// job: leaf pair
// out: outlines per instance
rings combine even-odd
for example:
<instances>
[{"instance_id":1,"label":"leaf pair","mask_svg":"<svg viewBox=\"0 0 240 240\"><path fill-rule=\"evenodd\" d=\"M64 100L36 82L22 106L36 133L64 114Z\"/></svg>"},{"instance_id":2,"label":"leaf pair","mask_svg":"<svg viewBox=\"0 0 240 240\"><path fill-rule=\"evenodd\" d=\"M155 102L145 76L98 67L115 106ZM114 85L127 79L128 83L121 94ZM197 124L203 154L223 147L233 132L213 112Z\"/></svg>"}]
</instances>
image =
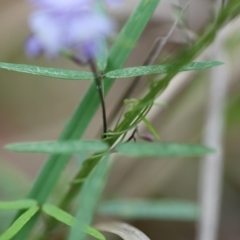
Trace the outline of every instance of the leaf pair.
<instances>
[{"instance_id":1,"label":"leaf pair","mask_svg":"<svg viewBox=\"0 0 240 240\"><path fill-rule=\"evenodd\" d=\"M133 142L119 143L114 149L114 151L122 154L134 157L185 157L202 156L208 153L212 153L214 151L207 147L199 145L168 143L154 142L150 143L140 142L137 143ZM19 143L7 145L5 149L17 152L47 153L50 154L68 154L85 153L104 152L109 151L109 146L105 142L99 141L86 141L83 140L79 141L64 141L42 142Z\"/></svg>"},{"instance_id":2,"label":"leaf pair","mask_svg":"<svg viewBox=\"0 0 240 240\"><path fill-rule=\"evenodd\" d=\"M35 200L29 199L23 199L25 200L21 200L9 202L0 202L0 209L7 210L20 210L27 209L20 217L16 219L14 223L1 235L0 236L0 240L9 240L13 238L30 219L38 212L40 208ZM99 232L93 228L85 224L81 223L75 218L71 215L57 207L51 204L44 204L41 210L48 215L65 224L71 227L76 228L80 231L88 234L96 238L101 240L105 240L104 236Z\"/></svg>"},{"instance_id":3,"label":"leaf pair","mask_svg":"<svg viewBox=\"0 0 240 240\"><path fill-rule=\"evenodd\" d=\"M13 71L41 76L49 77L54 78L72 80L89 80L94 79L94 74L90 72L78 71L68 70L64 69L48 68L41 67L28 65L16 64L5 63L1 62L0 64L0 68ZM176 66L175 64L165 64L163 65L158 65L142 66L129 68L125 68L112 71L106 73L105 76L109 78L126 78L140 76L144 75L159 74L163 74L171 72ZM186 65L178 71L188 71L205 69L214 67L219 66L223 64L222 62L214 61L208 61L204 62L193 62Z\"/></svg>"}]
</instances>

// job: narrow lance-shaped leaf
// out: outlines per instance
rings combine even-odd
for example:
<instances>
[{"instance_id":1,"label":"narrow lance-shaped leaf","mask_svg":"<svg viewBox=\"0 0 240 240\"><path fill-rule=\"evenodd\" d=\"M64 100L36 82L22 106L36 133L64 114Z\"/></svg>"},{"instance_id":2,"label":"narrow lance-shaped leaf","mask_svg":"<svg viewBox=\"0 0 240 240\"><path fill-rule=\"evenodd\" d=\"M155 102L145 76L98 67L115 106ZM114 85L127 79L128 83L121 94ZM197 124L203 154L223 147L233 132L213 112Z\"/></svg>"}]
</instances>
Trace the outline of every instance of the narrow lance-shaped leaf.
<instances>
[{"instance_id":1,"label":"narrow lance-shaped leaf","mask_svg":"<svg viewBox=\"0 0 240 240\"><path fill-rule=\"evenodd\" d=\"M80 206L78 211L76 217L78 221L85 224L90 225L94 214L97 203L105 182L107 171L108 173L108 164L109 156L107 155L101 160L91 174L89 175L84 184L81 193L80 191L80 195L79 202ZM86 239L86 234L79 229L77 228L72 228L70 233L69 240L82 240Z\"/></svg>"},{"instance_id":2,"label":"narrow lance-shaped leaf","mask_svg":"<svg viewBox=\"0 0 240 240\"><path fill-rule=\"evenodd\" d=\"M206 155L206 154L215 152L213 150L207 147L199 145L184 144L168 143L158 143L160 142L145 143L141 142L137 143L133 142L128 142L130 143L125 143L117 145L115 148L116 152L118 152L125 155L136 157L193 157Z\"/></svg>"},{"instance_id":3,"label":"narrow lance-shaped leaf","mask_svg":"<svg viewBox=\"0 0 240 240\"><path fill-rule=\"evenodd\" d=\"M160 137L157 132L149 121L143 116L142 115L142 119L145 124L150 132L151 132L151 135L152 133L154 137L158 140L160 140Z\"/></svg>"},{"instance_id":4,"label":"narrow lance-shaped leaf","mask_svg":"<svg viewBox=\"0 0 240 240\"><path fill-rule=\"evenodd\" d=\"M63 69L49 68L42 67L29 65L15 64L0 62L0 68L8 70L13 71L30 74L41 76L44 76L54 78L70 80L89 80L94 79L94 75L90 72L79 71L69 70Z\"/></svg>"},{"instance_id":5,"label":"narrow lance-shaped leaf","mask_svg":"<svg viewBox=\"0 0 240 240\"><path fill-rule=\"evenodd\" d=\"M36 201L32 199L24 199L22 200L13 201L5 202L1 202L0 200L0 211L1 209L10 210L8 209L15 210L26 209L37 205L37 201Z\"/></svg>"},{"instance_id":6,"label":"narrow lance-shaped leaf","mask_svg":"<svg viewBox=\"0 0 240 240\"><path fill-rule=\"evenodd\" d=\"M39 208L38 206L33 206L21 215L2 235L0 235L0 240L9 240L15 236L29 220L38 212Z\"/></svg>"},{"instance_id":7,"label":"narrow lance-shaped leaf","mask_svg":"<svg viewBox=\"0 0 240 240\"><path fill-rule=\"evenodd\" d=\"M100 205L99 212L105 215L111 216L122 217L128 219L155 219L168 220L189 221L193 221L198 219L200 213L200 209L195 203L186 201L166 200L151 200L147 201L143 200L115 200L105 202Z\"/></svg>"},{"instance_id":8,"label":"narrow lance-shaped leaf","mask_svg":"<svg viewBox=\"0 0 240 240\"><path fill-rule=\"evenodd\" d=\"M59 208L58 207L51 204L44 204L42 210L48 215L65 224L69 226L78 228L81 231L86 233L96 238L101 240L105 240L105 237L99 232L95 229L87 225L80 223L78 220L68 213Z\"/></svg>"},{"instance_id":9,"label":"narrow lance-shaped leaf","mask_svg":"<svg viewBox=\"0 0 240 240\"><path fill-rule=\"evenodd\" d=\"M165 64L163 65L158 65L142 66L129 68L125 68L112 71L106 73L106 76L110 78L126 78L140 76L154 74L164 74L170 72L174 69L175 65L176 64ZM188 71L205 69L223 65L223 63L222 62L214 61L208 61L204 62L193 62L186 65L179 70L180 72L184 71Z\"/></svg>"},{"instance_id":10,"label":"narrow lance-shaped leaf","mask_svg":"<svg viewBox=\"0 0 240 240\"><path fill-rule=\"evenodd\" d=\"M5 149L12 151L18 152L39 153L44 153L55 154L59 153L64 154L69 154L95 152L107 151L109 147L106 143L99 141L82 141L84 140L79 141L75 140L76 141L72 141L68 140L70 141L60 141L38 142L18 143L6 145Z\"/></svg>"}]
</instances>

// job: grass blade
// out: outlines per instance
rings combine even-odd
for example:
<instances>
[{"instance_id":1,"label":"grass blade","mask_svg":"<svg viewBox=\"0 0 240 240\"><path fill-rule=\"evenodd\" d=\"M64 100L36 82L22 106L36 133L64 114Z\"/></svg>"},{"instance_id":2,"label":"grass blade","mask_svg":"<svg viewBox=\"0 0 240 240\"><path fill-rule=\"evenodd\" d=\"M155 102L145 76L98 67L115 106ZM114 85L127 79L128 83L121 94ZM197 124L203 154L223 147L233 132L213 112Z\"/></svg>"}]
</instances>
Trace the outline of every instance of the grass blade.
<instances>
[{"instance_id":1,"label":"grass blade","mask_svg":"<svg viewBox=\"0 0 240 240\"><path fill-rule=\"evenodd\" d=\"M13 238L22 228L37 212L39 209L39 207L37 206L33 206L21 215L2 235L0 235L0 240L9 240Z\"/></svg>"},{"instance_id":2,"label":"grass blade","mask_svg":"<svg viewBox=\"0 0 240 240\"><path fill-rule=\"evenodd\" d=\"M86 233L96 238L101 240L105 240L105 237L99 232L95 229L87 225L83 224L81 224L78 220L68 213L59 208L58 207L51 204L44 204L42 210L48 215L65 224L71 227L73 227L77 228L81 231Z\"/></svg>"},{"instance_id":3,"label":"grass blade","mask_svg":"<svg viewBox=\"0 0 240 240\"><path fill-rule=\"evenodd\" d=\"M79 222L85 224L90 225L94 214L97 203L105 182L106 177L108 170L108 166L109 156L105 156L98 164L96 167L86 180L80 194L80 200L79 198L80 207L79 209L76 217ZM79 229L75 228L72 228L70 233L69 240L83 240L86 238L86 234Z\"/></svg>"},{"instance_id":4,"label":"grass blade","mask_svg":"<svg viewBox=\"0 0 240 240\"><path fill-rule=\"evenodd\" d=\"M0 202L0 209L9 210L14 210L27 209L37 205L37 202L35 200L29 199L26 199L22 200L13 201L5 202Z\"/></svg>"}]
</instances>

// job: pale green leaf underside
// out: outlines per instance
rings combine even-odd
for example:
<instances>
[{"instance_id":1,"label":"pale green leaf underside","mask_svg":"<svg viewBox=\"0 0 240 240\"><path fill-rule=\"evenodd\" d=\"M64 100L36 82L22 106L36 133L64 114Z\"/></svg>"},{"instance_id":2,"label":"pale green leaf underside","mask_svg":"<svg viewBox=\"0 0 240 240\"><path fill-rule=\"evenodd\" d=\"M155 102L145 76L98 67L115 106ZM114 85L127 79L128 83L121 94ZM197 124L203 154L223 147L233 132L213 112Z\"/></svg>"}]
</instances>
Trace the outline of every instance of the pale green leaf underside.
<instances>
[{"instance_id":1,"label":"pale green leaf underside","mask_svg":"<svg viewBox=\"0 0 240 240\"><path fill-rule=\"evenodd\" d=\"M57 220L69 226L78 228L79 229L83 232L84 232L96 238L101 240L105 240L105 238L100 232L93 228L87 225L80 223L78 220L68 213L59 208L58 207L51 204L44 204L42 209L47 215L51 216Z\"/></svg>"},{"instance_id":2,"label":"pale green leaf underside","mask_svg":"<svg viewBox=\"0 0 240 240\"><path fill-rule=\"evenodd\" d=\"M125 68L112 71L106 73L106 76L110 78L125 78L154 74L164 74L170 72L176 66L173 64L166 64L164 65L158 65L142 66L129 68ZM186 71L199 70L219 66L224 64L222 62L214 61L207 61L205 62L193 62L186 65L179 70L182 71Z\"/></svg>"},{"instance_id":3,"label":"pale green leaf underside","mask_svg":"<svg viewBox=\"0 0 240 240\"><path fill-rule=\"evenodd\" d=\"M106 143L99 141L86 141L71 140L67 141L58 141L38 142L16 143L5 146L5 149L12 151L18 152L35 153L39 153L60 154L69 154L95 152L107 151L109 147Z\"/></svg>"},{"instance_id":4,"label":"pale green leaf underside","mask_svg":"<svg viewBox=\"0 0 240 240\"><path fill-rule=\"evenodd\" d=\"M109 221L105 222L97 223L96 228L102 231L107 232L118 235L121 239L126 240L150 240L145 234L138 229L127 223L120 222L114 221ZM114 237L113 239L115 239ZM117 239L119 239L118 237Z\"/></svg>"},{"instance_id":5,"label":"pale green leaf underside","mask_svg":"<svg viewBox=\"0 0 240 240\"><path fill-rule=\"evenodd\" d=\"M199 212L199 207L195 204L191 202L183 201L163 200L155 201L133 200L116 200L114 201L109 201L104 203L100 205L99 212L103 214L113 216L122 217L130 219L150 219L173 220L179 220L183 221L190 220L197 220L199 216L200 210Z\"/></svg>"},{"instance_id":6,"label":"pale green leaf underside","mask_svg":"<svg viewBox=\"0 0 240 240\"><path fill-rule=\"evenodd\" d=\"M6 63L0 62L0 68L8 70L13 71L30 74L41 76L44 76L54 78L72 80L87 80L94 79L94 75L90 72L88 72L78 71L53 68L47 68L29 65L15 64Z\"/></svg>"},{"instance_id":7,"label":"pale green leaf underside","mask_svg":"<svg viewBox=\"0 0 240 240\"><path fill-rule=\"evenodd\" d=\"M36 214L39 209L39 207L37 206L33 206L21 215L2 235L0 235L0 240L8 240L15 236L28 221Z\"/></svg>"},{"instance_id":8,"label":"pale green leaf underside","mask_svg":"<svg viewBox=\"0 0 240 240\"><path fill-rule=\"evenodd\" d=\"M130 143L125 143L117 145L115 149L118 152L129 156L140 157L187 157L202 156L213 152L213 150L207 147L199 145L178 144L172 143L158 143L160 142L147 143L141 142L137 143L133 142L128 142Z\"/></svg>"},{"instance_id":9,"label":"pale green leaf underside","mask_svg":"<svg viewBox=\"0 0 240 240\"><path fill-rule=\"evenodd\" d=\"M13 201L5 202L0 202L0 211L1 209L8 210L14 210L27 209L37 205L37 201L30 199L26 199L22 200Z\"/></svg>"}]
</instances>

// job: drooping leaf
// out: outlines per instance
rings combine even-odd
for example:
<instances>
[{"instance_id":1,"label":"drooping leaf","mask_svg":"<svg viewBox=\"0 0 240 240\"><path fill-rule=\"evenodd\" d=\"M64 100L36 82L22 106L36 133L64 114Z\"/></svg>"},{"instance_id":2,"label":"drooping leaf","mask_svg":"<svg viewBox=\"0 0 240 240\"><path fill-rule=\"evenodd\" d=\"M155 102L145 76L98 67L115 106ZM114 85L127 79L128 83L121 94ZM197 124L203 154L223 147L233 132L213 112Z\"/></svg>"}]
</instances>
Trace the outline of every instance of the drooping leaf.
<instances>
[{"instance_id":1,"label":"drooping leaf","mask_svg":"<svg viewBox=\"0 0 240 240\"><path fill-rule=\"evenodd\" d=\"M189 157L202 156L214 152L213 150L207 147L199 145L182 144L172 143L162 143L156 142L148 143L138 142L140 143L131 142L127 142L129 143L124 143L120 144L115 147L116 152L130 156L137 157Z\"/></svg>"},{"instance_id":2,"label":"drooping leaf","mask_svg":"<svg viewBox=\"0 0 240 240\"><path fill-rule=\"evenodd\" d=\"M8 70L13 71L30 74L41 76L44 76L54 78L70 80L89 80L94 79L94 75L90 72L78 71L62 69L51 68L47 68L36 66L29 65L15 64L0 62L0 68Z\"/></svg>"},{"instance_id":3,"label":"drooping leaf","mask_svg":"<svg viewBox=\"0 0 240 240\"><path fill-rule=\"evenodd\" d=\"M79 202L80 206L78 211L76 217L78 221L85 224L90 225L94 214L97 203L105 182L107 171L108 173L108 164L109 156L105 156L98 164L91 174L89 175L84 184L81 193L80 191L80 195ZM83 240L86 238L86 234L79 229L75 228L72 228L70 233L69 240Z\"/></svg>"},{"instance_id":4,"label":"drooping leaf","mask_svg":"<svg viewBox=\"0 0 240 240\"><path fill-rule=\"evenodd\" d=\"M200 209L195 203L191 202L184 201L162 200L153 201L153 200L146 201L146 200L115 200L105 202L100 205L99 212L105 215L121 217L128 219L155 219L168 220L189 221L193 221L198 219L200 213Z\"/></svg>"},{"instance_id":5,"label":"drooping leaf","mask_svg":"<svg viewBox=\"0 0 240 240\"><path fill-rule=\"evenodd\" d=\"M2 235L0 235L0 240L9 240L15 236L28 221L38 212L39 208L38 206L33 206L22 214Z\"/></svg>"},{"instance_id":6,"label":"drooping leaf","mask_svg":"<svg viewBox=\"0 0 240 240\"><path fill-rule=\"evenodd\" d=\"M81 231L86 233L96 238L101 240L105 240L105 237L99 232L95 229L87 225L80 223L78 220L68 213L59 208L58 207L51 204L44 204L42 210L48 215L65 224L69 226L77 228Z\"/></svg>"},{"instance_id":7,"label":"drooping leaf","mask_svg":"<svg viewBox=\"0 0 240 240\"><path fill-rule=\"evenodd\" d=\"M105 223L101 223L96 225L96 228L102 231L113 233L119 236L124 240L150 240L145 234L138 229L128 224L119 222L107 222Z\"/></svg>"},{"instance_id":8,"label":"drooping leaf","mask_svg":"<svg viewBox=\"0 0 240 240\"><path fill-rule=\"evenodd\" d=\"M30 208L34 206L37 206L37 201L36 201L32 199L25 199L21 200L5 202L1 202L0 200L0 211L1 209L8 210L15 210L26 209Z\"/></svg>"},{"instance_id":9,"label":"drooping leaf","mask_svg":"<svg viewBox=\"0 0 240 240\"><path fill-rule=\"evenodd\" d=\"M59 153L64 154L70 154L81 153L94 152L107 151L109 147L106 143L99 141L87 141L81 140L77 141L72 141L68 140L70 141L60 141L38 142L34 142L20 143L10 144L6 146L5 145L5 149L12 151L18 152L39 153L46 153L55 154Z\"/></svg>"},{"instance_id":10,"label":"drooping leaf","mask_svg":"<svg viewBox=\"0 0 240 240\"><path fill-rule=\"evenodd\" d=\"M110 78L126 78L140 76L154 74L164 74L170 72L174 69L175 65L173 64L166 64L164 65L158 65L142 66L129 68L125 68L112 71L106 73L106 76ZM179 70L182 71L188 71L205 69L223 65L223 63L222 62L214 61L207 61L205 62L193 62L186 65Z\"/></svg>"}]
</instances>

